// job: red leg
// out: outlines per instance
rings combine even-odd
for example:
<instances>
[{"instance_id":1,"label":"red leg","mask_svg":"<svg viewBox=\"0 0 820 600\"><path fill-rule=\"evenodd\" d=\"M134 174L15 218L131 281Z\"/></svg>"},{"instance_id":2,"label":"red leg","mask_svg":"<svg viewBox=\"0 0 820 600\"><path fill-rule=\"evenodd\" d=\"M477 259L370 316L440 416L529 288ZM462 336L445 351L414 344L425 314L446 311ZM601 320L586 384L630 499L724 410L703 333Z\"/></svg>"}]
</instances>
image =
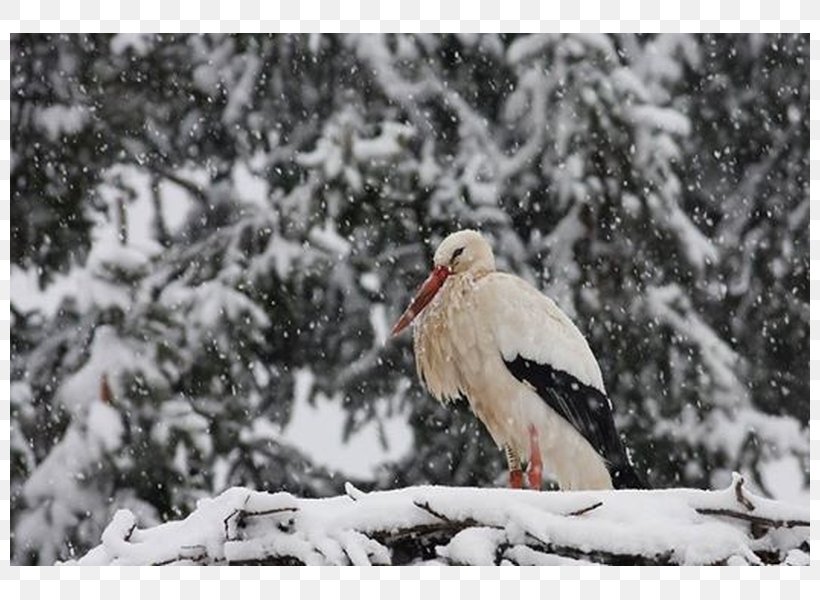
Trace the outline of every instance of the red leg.
<instances>
[{"instance_id":1,"label":"red leg","mask_svg":"<svg viewBox=\"0 0 820 600\"><path fill-rule=\"evenodd\" d=\"M521 469L520 460L511 446L505 444L504 448L507 460L509 473L509 484L510 488L520 489L523 488L523 473Z\"/></svg>"},{"instance_id":2,"label":"red leg","mask_svg":"<svg viewBox=\"0 0 820 600\"><path fill-rule=\"evenodd\" d=\"M515 469L511 469L509 472L509 488L519 489L523 488L523 471L519 468Z\"/></svg>"},{"instance_id":3,"label":"red leg","mask_svg":"<svg viewBox=\"0 0 820 600\"><path fill-rule=\"evenodd\" d=\"M529 487L540 491L542 483L542 461L537 432L534 426L530 425L529 429L530 445L530 457L528 471L527 473L528 477Z\"/></svg>"}]
</instances>

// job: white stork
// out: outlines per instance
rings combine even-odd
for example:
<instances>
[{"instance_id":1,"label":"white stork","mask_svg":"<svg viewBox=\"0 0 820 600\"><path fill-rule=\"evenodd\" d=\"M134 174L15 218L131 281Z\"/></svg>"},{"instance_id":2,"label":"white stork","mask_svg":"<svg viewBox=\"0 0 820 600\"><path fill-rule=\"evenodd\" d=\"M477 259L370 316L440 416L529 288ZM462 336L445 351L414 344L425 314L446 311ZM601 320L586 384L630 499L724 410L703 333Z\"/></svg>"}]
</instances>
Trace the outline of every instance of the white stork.
<instances>
[{"instance_id":1,"label":"white stork","mask_svg":"<svg viewBox=\"0 0 820 600\"><path fill-rule=\"evenodd\" d=\"M479 232L465 229L445 237L434 255L434 269L391 331L396 336L415 320L414 345L417 371L429 392L441 402L466 396L472 408L508 459L510 487L523 487L522 461L527 459L529 487L540 490L543 466L552 473L563 490L645 487L631 465L613 422L612 406L604 389L600 368L583 335L555 303L525 281L511 274L496 272L492 248Z\"/></svg>"}]
</instances>

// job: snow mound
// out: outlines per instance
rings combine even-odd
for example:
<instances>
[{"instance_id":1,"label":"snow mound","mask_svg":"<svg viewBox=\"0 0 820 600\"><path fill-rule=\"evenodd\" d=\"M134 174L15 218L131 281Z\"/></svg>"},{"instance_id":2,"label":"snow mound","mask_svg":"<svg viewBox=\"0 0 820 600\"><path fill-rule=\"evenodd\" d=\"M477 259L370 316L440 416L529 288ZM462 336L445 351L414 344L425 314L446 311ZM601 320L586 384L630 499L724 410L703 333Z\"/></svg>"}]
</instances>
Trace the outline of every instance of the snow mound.
<instances>
[{"instance_id":1,"label":"snow mound","mask_svg":"<svg viewBox=\"0 0 820 600\"><path fill-rule=\"evenodd\" d=\"M807 564L809 553L809 509L751 495L743 486L743 479L736 475L731 487L717 492L688 489L564 492L424 486L368 493L347 484L347 495L321 499L301 499L284 492L268 493L233 487L214 499L202 500L186 519L140 530L131 511L120 510L102 535L102 543L72 564L88 565L213 564L332 565L466 564L718 564Z\"/></svg>"}]
</instances>

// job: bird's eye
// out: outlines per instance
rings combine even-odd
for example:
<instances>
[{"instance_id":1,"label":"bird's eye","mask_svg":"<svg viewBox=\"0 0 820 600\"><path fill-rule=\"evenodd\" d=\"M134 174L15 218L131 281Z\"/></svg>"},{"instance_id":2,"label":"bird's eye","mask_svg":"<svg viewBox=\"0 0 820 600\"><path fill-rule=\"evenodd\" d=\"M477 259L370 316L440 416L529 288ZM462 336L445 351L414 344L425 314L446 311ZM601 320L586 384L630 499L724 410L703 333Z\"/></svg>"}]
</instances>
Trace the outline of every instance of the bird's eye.
<instances>
[{"instance_id":1,"label":"bird's eye","mask_svg":"<svg viewBox=\"0 0 820 600\"><path fill-rule=\"evenodd\" d=\"M462 248L459 248L454 251L450 261L451 263L455 261L463 252L465 248L461 247Z\"/></svg>"}]
</instances>

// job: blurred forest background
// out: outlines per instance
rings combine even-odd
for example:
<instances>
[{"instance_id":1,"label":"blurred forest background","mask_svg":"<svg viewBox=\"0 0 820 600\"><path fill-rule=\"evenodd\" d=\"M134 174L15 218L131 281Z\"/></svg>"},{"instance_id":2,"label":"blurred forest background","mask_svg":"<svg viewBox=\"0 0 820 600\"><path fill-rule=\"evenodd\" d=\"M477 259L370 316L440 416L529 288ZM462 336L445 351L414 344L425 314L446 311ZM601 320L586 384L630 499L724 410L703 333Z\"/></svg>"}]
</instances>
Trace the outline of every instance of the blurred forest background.
<instances>
[{"instance_id":1,"label":"blurred forest background","mask_svg":"<svg viewBox=\"0 0 820 600\"><path fill-rule=\"evenodd\" d=\"M12 394L11 401L12 550L14 563L51 563L89 549L117 507L131 508L145 526L189 513L197 501L235 484L318 497L341 493L346 478L367 490L425 483L488 486L505 484L503 457L464 403L442 408L422 391L414 373L410 336L388 341L388 329L428 270L434 245L455 228L478 227L493 241L500 268L524 276L557 301L585 333L598 359L634 460L654 486L722 487L736 469L765 494L808 503L809 36L516 35L240 35L17 35L11 41Z\"/></svg>"}]
</instances>

